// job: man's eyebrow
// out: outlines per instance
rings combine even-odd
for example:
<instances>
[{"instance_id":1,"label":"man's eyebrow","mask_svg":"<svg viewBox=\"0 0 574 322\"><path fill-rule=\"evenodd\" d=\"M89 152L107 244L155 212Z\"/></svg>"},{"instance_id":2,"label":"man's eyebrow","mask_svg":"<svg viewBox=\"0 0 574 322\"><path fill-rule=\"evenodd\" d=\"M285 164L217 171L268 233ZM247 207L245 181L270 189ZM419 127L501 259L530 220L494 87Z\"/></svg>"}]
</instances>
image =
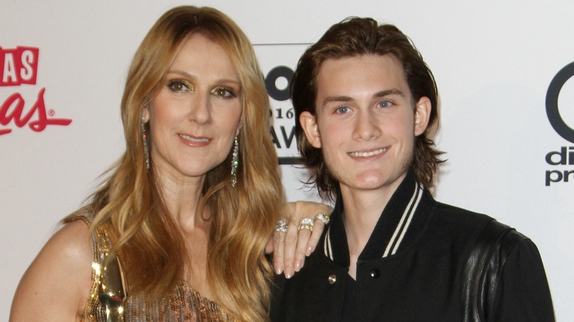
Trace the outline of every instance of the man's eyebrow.
<instances>
[{"instance_id":1,"label":"man's eyebrow","mask_svg":"<svg viewBox=\"0 0 574 322\"><path fill-rule=\"evenodd\" d=\"M347 96L329 96L323 100L322 106L324 106L329 103L334 102L348 102L353 100L351 97Z\"/></svg>"},{"instance_id":2,"label":"man's eyebrow","mask_svg":"<svg viewBox=\"0 0 574 322\"><path fill-rule=\"evenodd\" d=\"M372 96L375 98L379 98L384 97L390 95L395 95L404 96L403 92L398 89L395 88L395 89L384 90L376 93Z\"/></svg>"}]
</instances>

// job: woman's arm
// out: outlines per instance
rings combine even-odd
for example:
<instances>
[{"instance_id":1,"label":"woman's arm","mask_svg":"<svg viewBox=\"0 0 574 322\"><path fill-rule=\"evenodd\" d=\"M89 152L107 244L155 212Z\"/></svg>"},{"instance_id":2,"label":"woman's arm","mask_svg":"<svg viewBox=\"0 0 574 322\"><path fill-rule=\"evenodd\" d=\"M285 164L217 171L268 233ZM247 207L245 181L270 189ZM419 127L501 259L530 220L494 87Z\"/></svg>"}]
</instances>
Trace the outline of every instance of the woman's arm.
<instances>
[{"instance_id":1,"label":"woman's arm","mask_svg":"<svg viewBox=\"0 0 574 322\"><path fill-rule=\"evenodd\" d=\"M83 221L77 220L63 226L45 245L24 274L17 288L11 308L10 317L10 322L29 321L78 321L83 314L91 286L91 279L92 247L89 229Z\"/></svg>"}]
</instances>

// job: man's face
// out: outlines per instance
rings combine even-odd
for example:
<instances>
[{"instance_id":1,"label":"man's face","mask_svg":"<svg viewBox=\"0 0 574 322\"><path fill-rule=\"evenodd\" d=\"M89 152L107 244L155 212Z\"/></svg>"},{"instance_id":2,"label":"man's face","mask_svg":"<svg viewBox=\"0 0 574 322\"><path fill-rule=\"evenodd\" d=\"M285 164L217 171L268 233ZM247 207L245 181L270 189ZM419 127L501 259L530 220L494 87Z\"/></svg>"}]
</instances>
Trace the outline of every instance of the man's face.
<instances>
[{"instance_id":1,"label":"man's face","mask_svg":"<svg viewBox=\"0 0 574 322\"><path fill-rule=\"evenodd\" d=\"M404 178L413 157L414 137L424 132L427 126L431 105L426 96L414 103L401 65L392 55L363 55L354 57L327 60L322 65L317 76L316 115L305 112L301 114L301 122L309 141L314 147L322 149L324 160L330 172L340 183L341 190L384 190L391 194Z\"/></svg>"}]
</instances>

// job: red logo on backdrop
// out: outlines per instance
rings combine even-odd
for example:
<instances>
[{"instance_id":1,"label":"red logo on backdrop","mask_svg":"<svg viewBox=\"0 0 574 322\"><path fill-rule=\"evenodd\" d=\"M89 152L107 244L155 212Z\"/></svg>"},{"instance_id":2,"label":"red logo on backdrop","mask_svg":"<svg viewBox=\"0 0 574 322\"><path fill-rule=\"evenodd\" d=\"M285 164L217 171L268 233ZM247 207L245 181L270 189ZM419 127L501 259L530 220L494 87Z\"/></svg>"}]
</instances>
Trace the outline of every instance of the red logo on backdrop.
<instances>
[{"instance_id":1,"label":"red logo on backdrop","mask_svg":"<svg viewBox=\"0 0 574 322\"><path fill-rule=\"evenodd\" d=\"M20 128L28 125L29 128L37 132L41 132L49 125L57 125L64 126L68 125L73 121L70 119L65 119L51 118L55 113L53 109L47 110L44 99L45 87L39 91L34 104L26 110L26 103L24 97L18 92L12 94L5 99L0 108L0 135L11 133L12 129L6 127L12 124ZM32 85L36 84L38 68L39 49L31 47L18 47L15 49L4 49L0 47L0 86L5 87L9 86Z\"/></svg>"}]
</instances>

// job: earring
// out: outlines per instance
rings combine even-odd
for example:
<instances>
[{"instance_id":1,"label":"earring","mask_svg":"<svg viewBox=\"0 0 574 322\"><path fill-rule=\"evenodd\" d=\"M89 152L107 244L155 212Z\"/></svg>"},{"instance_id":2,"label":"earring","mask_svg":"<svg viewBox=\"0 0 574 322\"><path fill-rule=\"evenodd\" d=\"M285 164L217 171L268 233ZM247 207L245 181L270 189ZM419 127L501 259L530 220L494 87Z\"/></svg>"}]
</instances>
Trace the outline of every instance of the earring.
<instances>
[{"instance_id":1,"label":"earring","mask_svg":"<svg viewBox=\"0 0 574 322\"><path fill-rule=\"evenodd\" d=\"M148 170L150 169L149 152L147 144L147 136L145 126L145 118L146 117L142 116L141 125L141 129L143 141L143 145L145 158L146 164L146 169Z\"/></svg>"},{"instance_id":2,"label":"earring","mask_svg":"<svg viewBox=\"0 0 574 322\"><path fill-rule=\"evenodd\" d=\"M237 183L237 178L238 158L239 148L238 144L238 140L237 136L235 136L234 141L234 145L232 154L231 169L231 174L232 178L231 179L231 183L232 187L235 187Z\"/></svg>"}]
</instances>

